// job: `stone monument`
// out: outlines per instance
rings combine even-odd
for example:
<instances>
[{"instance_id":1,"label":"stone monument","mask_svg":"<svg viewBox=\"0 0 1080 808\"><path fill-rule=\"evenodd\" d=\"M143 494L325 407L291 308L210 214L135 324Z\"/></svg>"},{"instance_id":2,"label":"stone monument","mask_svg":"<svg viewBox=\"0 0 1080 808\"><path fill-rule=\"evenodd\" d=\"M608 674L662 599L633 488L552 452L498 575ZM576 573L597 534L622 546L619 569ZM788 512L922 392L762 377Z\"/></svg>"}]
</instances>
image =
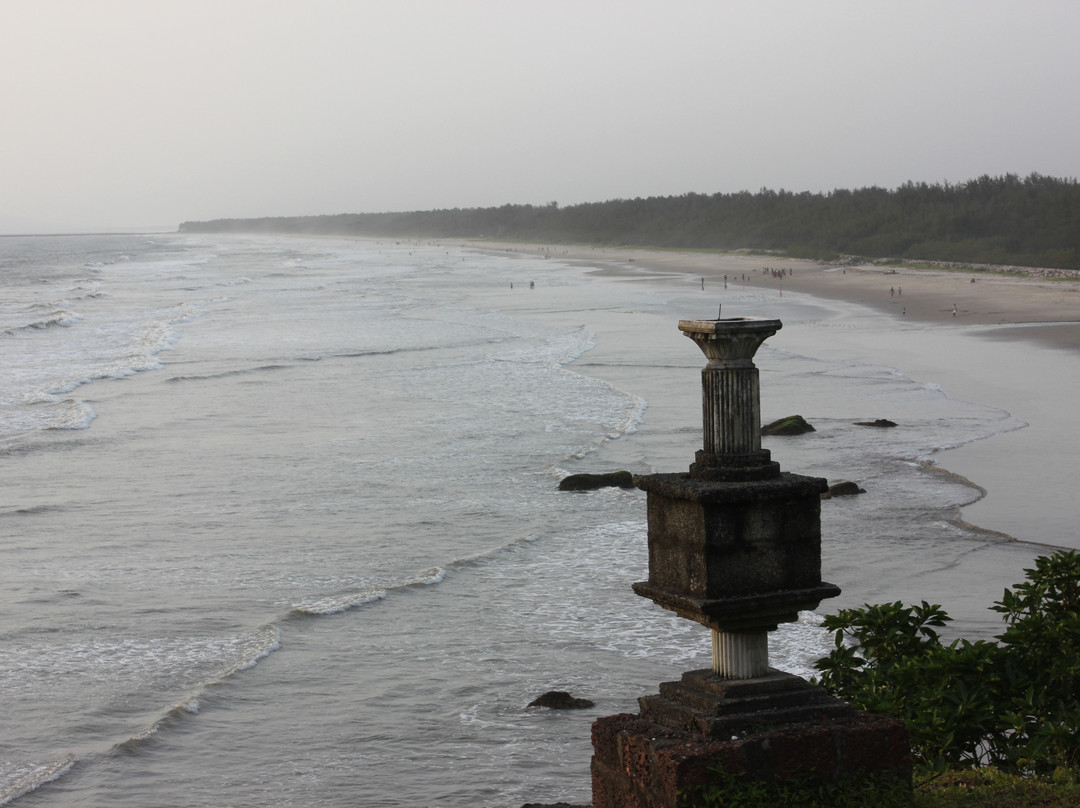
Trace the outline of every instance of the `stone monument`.
<instances>
[{"instance_id":1,"label":"stone monument","mask_svg":"<svg viewBox=\"0 0 1080 808\"><path fill-rule=\"evenodd\" d=\"M864 775L910 778L911 766L907 734L901 721L858 711L800 678L768 667L768 633L841 592L837 586L821 581L820 501L827 480L785 473L761 446L759 376L752 359L760 345L783 326L779 320L744 318L680 321L679 329L699 346L709 361L702 371L703 443L687 473L638 475L633 482L647 492L649 579L633 585L634 592L712 630L712 669L684 672L681 681L662 683L659 695L640 697L640 714L601 717L593 726L593 808L674 808L685 804L687 790L707 783L713 766L763 779L808 777L832 780Z\"/></svg>"}]
</instances>

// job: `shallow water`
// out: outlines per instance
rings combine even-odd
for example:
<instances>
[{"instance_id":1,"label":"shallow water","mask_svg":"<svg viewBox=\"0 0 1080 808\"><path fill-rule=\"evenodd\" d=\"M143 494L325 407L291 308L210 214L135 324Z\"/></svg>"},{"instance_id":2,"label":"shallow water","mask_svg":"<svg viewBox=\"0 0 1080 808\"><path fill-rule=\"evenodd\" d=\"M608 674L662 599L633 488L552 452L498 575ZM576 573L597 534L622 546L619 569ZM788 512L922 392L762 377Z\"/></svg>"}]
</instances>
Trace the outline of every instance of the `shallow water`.
<instances>
[{"instance_id":1,"label":"shallow water","mask_svg":"<svg viewBox=\"0 0 1080 808\"><path fill-rule=\"evenodd\" d=\"M1 239L0 528L0 694L7 731L0 752L0 801L29 805L506 805L588 799L589 723L597 716L636 709L635 699L686 669L707 665L708 632L633 596L628 584L646 577L644 494L634 490L560 495L556 482L569 471L683 471L700 445L699 352L675 328L679 318L711 316L716 301L685 279L629 272L616 277L548 260L424 245L318 239L175 236ZM945 600L965 632L994 632L984 608L1033 556L1034 548L956 522L981 491L939 468L943 452L1024 426L1004 408L953 397L941 381L921 381L860 351L896 336L868 326L859 311L761 288L732 286L724 295L725 312L781 318L785 328L758 353L765 419L801 412L817 426L815 435L767 444L786 471L861 481L869 494L823 507L824 577L846 590L830 607L886 598ZM829 643L809 616L773 636L772 664L804 674ZM596 700L596 708L567 715L523 707L547 689L565 689ZM887 435L851 424L878 416L903 423Z\"/></svg>"}]
</instances>

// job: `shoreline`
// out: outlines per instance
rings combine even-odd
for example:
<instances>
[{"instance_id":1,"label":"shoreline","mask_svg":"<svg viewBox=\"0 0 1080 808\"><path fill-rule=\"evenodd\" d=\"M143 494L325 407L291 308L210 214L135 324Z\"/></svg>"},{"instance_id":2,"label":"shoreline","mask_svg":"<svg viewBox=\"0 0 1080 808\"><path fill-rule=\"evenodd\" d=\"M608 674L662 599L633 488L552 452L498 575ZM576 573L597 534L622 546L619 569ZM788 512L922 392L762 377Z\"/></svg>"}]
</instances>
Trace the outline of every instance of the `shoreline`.
<instances>
[{"instance_id":1,"label":"shoreline","mask_svg":"<svg viewBox=\"0 0 1080 808\"><path fill-rule=\"evenodd\" d=\"M728 283L794 292L871 307L896 318L921 323L986 326L982 331L986 336L1037 341L1048 346L1080 351L1080 281L1022 276L967 268L941 269L902 266L888 267L867 263L843 265L754 254L665 251L633 248L598 248L567 245L536 245L508 242L443 242L482 251L518 254L592 265L602 272L628 276L643 270L703 279L705 287L728 276ZM784 277L776 278L761 272L764 267L787 270Z\"/></svg>"},{"instance_id":2,"label":"shoreline","mask_svg":"<svg viewBox=\"0 0 1080 808\"><path fill-rule=\"evenodd\" d=\"M896 368L913 379L938 386L951 397L992 406L1018 419L1025 427L958 447L941 447L933 463L968 480L987 494L961 509L958 519L988 533L1008 535L1024 545L1080 549L1080 537L1074 530L1071 458L1080 453L1080 436L1071 424L1071 401L1080 395L1080 282L1023 277L965 269L952 270L899 267L822 265L814 261L732 253L704 253L493 242L450 242L446 244L493 254L552 259L625 280L683 276L689 291L715 292L726 274L734 287L792 293L793 303L801 295L850 308L854 329L832 329L827 340L839 352L865 362ZM782 278L761 271L764 266L787 270Z\"/></svg>"}]
</instances>

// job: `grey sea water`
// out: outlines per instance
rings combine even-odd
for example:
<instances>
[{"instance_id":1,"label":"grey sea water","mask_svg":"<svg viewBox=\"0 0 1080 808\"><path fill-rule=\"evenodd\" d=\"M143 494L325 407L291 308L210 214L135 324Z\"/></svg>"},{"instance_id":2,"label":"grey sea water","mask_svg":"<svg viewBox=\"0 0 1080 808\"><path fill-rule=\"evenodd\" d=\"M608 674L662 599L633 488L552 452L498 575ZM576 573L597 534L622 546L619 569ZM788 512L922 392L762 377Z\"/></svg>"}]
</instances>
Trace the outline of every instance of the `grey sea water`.
<instances>
[{"instance_id":1,"label":"grey sea water","mask_svg":"<svg viewBox=\"0 0 1080 808\"><path fill-rule=\"evenodd\" d=\"M708 633L634 596L628 585L646 577L644 494L636 491L556 492L557 480L570 471L683 471L700 445L699 352L675 329L678 318L712 316L719 297L729 312L781 318L785 329L759 352L765 418L802 412L818 427L814 436L769 444L786 471L861 481L873 493L823 508L825 577L846 590L838 605L952 590L980 597L1031 559L1033 549L957 522L960 508L982 496L977 487L940 469L939 453L1023 427L1005 410L949 396L947 389L831 347L833 335L863 328L853 311L751 284L703 293L693 280L633 270L615 276L545 258L433 245L320 239L162 235L0 239L0 803L34 806L513 806L529 801L588 801L591 719L636 708L636 697L708 660ZM805 675L829 643L810 614L773 637L772 664ZM595 709L565 714L524 708L549 688L593 698ZM851 422L887 416L905 425L884 437ZM993 627L971 611L963 626L986 635Z\"/></svg>"}]
</instances>

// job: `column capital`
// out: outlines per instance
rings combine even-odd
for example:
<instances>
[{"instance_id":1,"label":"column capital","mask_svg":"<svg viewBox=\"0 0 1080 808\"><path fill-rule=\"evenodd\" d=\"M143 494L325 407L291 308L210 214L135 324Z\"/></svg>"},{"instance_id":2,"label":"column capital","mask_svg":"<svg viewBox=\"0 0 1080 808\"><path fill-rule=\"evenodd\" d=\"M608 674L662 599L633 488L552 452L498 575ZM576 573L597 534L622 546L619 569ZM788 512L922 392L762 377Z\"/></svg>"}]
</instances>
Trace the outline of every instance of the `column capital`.
<instances>
[{"instance_id":1,"label":"column capital","mask_svg":"<svg viewBox=\"0 0 1080 808\"><path fill-rule=\"evenodd\" d=\"M783 327L780 320L748 317L738 317L713 320L680 320L678 326L681 332L695 342L709 361L709 367L732 368L753 367L753 358L757 350L764 341Z\"/></svg>"}]
</instances>

